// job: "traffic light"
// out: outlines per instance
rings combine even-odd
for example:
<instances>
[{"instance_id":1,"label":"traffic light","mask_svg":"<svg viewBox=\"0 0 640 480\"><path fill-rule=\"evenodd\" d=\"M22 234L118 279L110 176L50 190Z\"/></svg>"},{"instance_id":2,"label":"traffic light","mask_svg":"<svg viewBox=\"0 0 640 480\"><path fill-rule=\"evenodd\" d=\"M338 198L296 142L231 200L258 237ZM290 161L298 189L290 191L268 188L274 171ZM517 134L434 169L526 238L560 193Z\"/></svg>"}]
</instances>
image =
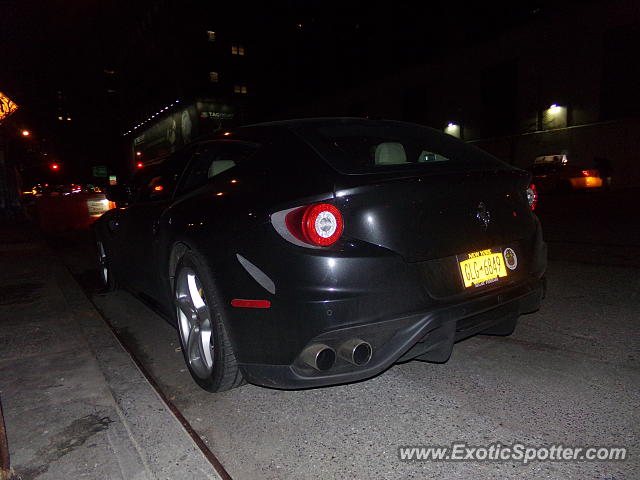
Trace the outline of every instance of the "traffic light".
<instances>
[{"instance_id":1,"label":"traffic light","mask_svg":"<svg viewBox=\"0 0 640 480\"><path fill-rule=\"evenodd\" d=\"M50 169L53 171L58 171L60 169L60 165L57 163L51 163L50 165Z\"/></svg>"}]
</instances>

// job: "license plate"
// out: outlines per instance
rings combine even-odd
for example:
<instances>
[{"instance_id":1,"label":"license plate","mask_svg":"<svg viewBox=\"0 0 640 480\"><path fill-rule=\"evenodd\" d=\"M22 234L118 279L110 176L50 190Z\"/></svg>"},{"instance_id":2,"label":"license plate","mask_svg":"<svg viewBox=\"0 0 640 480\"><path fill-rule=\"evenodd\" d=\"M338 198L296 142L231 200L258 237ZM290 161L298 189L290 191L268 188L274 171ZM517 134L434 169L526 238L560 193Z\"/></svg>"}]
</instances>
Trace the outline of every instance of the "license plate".
<instances>
[{"instance_id":1,"label":"license plate","mask_svg":"<svg viewBox=\"0 0 640 480\"><path fill-rule=\"evenodd\" d=\"M496 282L502 277L507 277L507 272L503 255L500 251L495 252L490 249L474 252L462 256L458 256L459 266L464 283L465 288L473 287L479 287Z\"/></svg>"}]
</instances>

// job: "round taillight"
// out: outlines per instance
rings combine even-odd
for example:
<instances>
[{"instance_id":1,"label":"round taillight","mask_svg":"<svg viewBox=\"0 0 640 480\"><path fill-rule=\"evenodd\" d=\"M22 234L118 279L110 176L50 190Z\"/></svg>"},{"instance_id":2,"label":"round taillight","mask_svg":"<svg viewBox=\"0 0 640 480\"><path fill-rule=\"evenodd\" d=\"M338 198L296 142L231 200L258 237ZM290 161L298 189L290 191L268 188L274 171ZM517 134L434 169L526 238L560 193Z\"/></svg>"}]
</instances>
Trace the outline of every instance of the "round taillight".
<instances>
[{"instance_id":1,"label":"round taillight","mask_svg":"<svg viewBox=\"0 0 640 480\"><path fill-rule=\"evenodd\" d=\"M533 183L527 188L526 192L527 200L529 206L532 211L535 210L538 200L538 195L537 190L534 184Z\"/></svg>"},{"instance_id":2,"label":"round taillight","mask_svg":"<svg viewBox=\"0 0 640 480\"><path fill-rule=\"evenodd\" d=\"M309 243L319 246L327 246L336 242L341 236L343 229L343 220L339 210L334 205L323 203L307 207L302 218L302 232L305 240Z\"/></svg>"}]
</instances>

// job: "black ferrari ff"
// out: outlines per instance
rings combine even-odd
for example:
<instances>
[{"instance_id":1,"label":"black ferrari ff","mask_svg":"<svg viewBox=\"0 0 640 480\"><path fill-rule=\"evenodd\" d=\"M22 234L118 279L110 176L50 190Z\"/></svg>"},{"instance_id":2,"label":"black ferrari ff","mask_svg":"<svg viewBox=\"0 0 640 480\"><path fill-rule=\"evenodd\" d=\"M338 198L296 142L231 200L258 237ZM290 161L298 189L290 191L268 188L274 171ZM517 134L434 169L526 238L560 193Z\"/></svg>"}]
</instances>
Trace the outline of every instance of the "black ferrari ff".
<instances>
[{"instance_id":1,"label":"black ferrari ff","mask_svg":"<svg viewBox=\"0 0 640 480\"><path fill-rule=\"evenodd\" d=\"M270 387L293 389L346 383L374 376L396 363L415 359L434 362L447 362L455 342L476 334L508 335L514 330L519 315L538 310L545 289L546 247L534 209L537 196L529 174L444 133L415 124L356 118L325 118L272 122L243 127L195 142L165 158L146 163L126 186L113 187L108 196L119 205L96 220L95 229L101 275L107 290L122 286L152 304L176 324L186 363L195 381L207 391L222 391L249 382Z\"/></svg>"}]
</instances>

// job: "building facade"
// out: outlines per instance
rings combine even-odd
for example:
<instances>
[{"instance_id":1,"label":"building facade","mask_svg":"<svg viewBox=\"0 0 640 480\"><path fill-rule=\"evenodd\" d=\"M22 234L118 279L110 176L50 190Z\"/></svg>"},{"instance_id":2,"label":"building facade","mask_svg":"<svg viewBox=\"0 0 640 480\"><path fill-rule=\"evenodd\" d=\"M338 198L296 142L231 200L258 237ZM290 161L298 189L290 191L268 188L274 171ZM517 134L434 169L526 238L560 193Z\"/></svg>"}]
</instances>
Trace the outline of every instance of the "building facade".
<instances>
[{"instance_id":1,"label":"building facade","mask_svg":"<svg viewBox=\"0 0 640 480\"><path fill-rule=\"evenodd\" d=\"M493 153L511 164L526 168L537 156L563 154L573 163L590 167L596 157L609 159L613 167L614 186L640 185L640 90L636 87L640 81L640 61L634 50L640 43L640 3L632 1L588 2L544 10L516 28L504 30L501 34L449 48L445 37L440 45L412 45L417 57L421 50L440 49L440 54L412 68L394 71L381 69L375 80L361 86L302 103L283 112L283 116L366 115L416 122L446 131Z\"/></svg>"}]
</instances>

